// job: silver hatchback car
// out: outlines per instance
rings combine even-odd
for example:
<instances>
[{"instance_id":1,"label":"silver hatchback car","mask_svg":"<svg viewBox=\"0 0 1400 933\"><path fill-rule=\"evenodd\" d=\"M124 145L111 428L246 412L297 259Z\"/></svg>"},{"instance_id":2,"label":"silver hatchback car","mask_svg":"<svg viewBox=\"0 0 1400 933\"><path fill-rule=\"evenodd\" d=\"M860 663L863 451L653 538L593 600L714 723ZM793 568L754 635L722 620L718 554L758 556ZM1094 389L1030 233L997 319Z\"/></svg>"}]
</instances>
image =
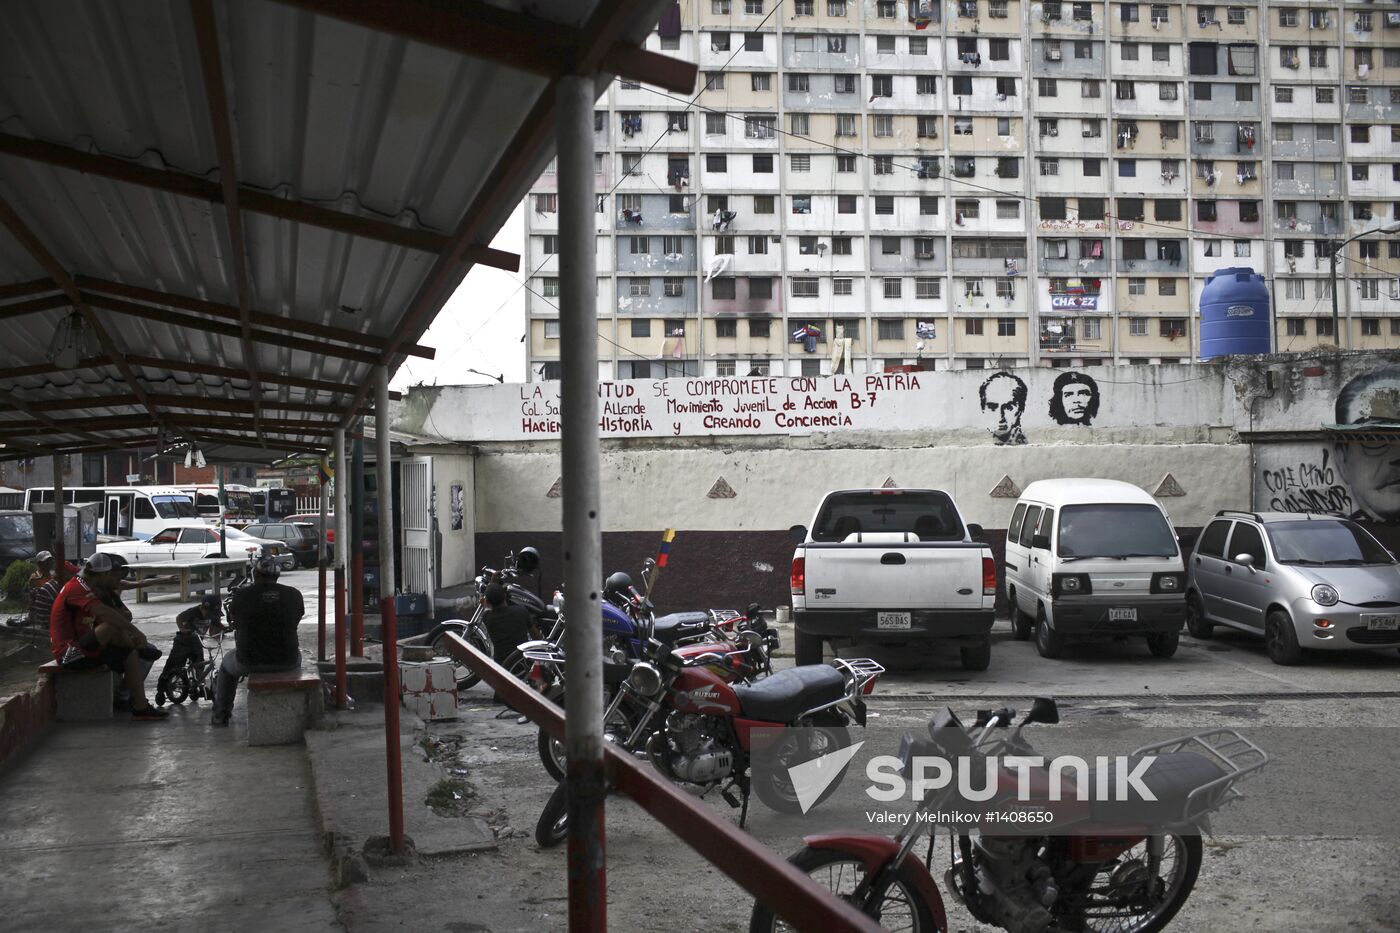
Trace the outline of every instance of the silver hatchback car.
<instances>
[{"instance_id":1,"label":"silver hatchback car","mask_svg":"<svg viewBox=\"0 0 1400 933\"><path fill-rule=\"evenodd\" d=\"M1400 566L1393 555L1362 527L1347 519L1315 514L1220 511L1202 533L1188 565L1187 630L1197 638L1209 638L1217 623L1264 636L1268 656L1277 664L1297 664L1305 649L1351 649L1400 645Z\"/></svg>"}]
</instances>

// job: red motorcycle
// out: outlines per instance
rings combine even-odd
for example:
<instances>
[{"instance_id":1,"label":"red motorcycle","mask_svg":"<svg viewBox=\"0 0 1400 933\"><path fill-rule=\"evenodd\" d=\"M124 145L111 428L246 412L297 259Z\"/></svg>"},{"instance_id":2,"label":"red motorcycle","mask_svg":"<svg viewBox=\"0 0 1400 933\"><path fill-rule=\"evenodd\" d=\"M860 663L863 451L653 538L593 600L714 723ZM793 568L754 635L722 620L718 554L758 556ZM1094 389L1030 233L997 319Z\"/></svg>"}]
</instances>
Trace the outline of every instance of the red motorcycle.
<instances>
[{"instance_id":1,"label":"red motorcycle","mask_svg":"<svg viewBox=\"0 0 1400 933\"><path fill-rule=\"evenodd\" d=\"M1029 770L1029 800L1018 796L1018 770L1002 765L996 773L996 793L982 806L1011 816L1037 814L1034 822L1081 835L996 834L965 828L956 829L957 853L945 875L945 885L976 920L1018 933L1084 932L1149 933L1163 929L1183 906L1194 886L1202 861L1201 829L1209 829L1209 814L1240 795L1233 785L1268 762L1267 753L1232 729L1215 729L1137 749L1099 780L1116 781L1150 755L1154 759L1142 778L1156 801L1135 800L1132 820L1117 819L1126 812L1115 803L1081 800L1076 793L1052 794L1045 770ZM790 861L889 929L945 933L948 929L943 901L931 872L934 816L942 820L957 792L956 781L928 793L896 838L859 834L812 835ZM977 775L987 755L1035 756L1020 734L1027 723L1058 723L1055 701L1041 697L1007 738L997 739L995 732L1010 726L1016 714L1010 709L982 712L970 733L951 710L944 709L930 722L930 740L905 735L899 754L904 780L911 780L919 757L968 762ZM788 929L768 907L756 902L751 915L750 933ZM929 846L923 861L913 853L916 840L928 830Z\"/></svg>"},{"instance_id":2,"label":"red motorcycle","mask_svg":"<svg viewBox=\"0 0 1400 933\"><path fill-rule=\"evenodd\" d=\"M622 703L643 711L627 736L610 735L625 751L642 752L669 779L698 789L701 797L717 789L731 806L741 808L740 825L744 825L751 791L776 812L797 813L804 810L785 763L798 764L850 745L848 725L866 723L864 696L870 693L884 668L873 660L835 660L829 665L809 665L780 671L751 684L733 682L713 668L732 665L736 654L697 646L679 652L652 638L648 640L648 658L634 663L605 712L604 723L613 722ZM566 784L560 781L537 821L536 840L543 848L559 844L567 835ZM751 779L751 755L757 742L764 742L764 753L775 764ZM840 778L833 779L811 806L827 798L840 785ZM775 739L770 730L803 727Z\"/></svg>"}]
</instances>

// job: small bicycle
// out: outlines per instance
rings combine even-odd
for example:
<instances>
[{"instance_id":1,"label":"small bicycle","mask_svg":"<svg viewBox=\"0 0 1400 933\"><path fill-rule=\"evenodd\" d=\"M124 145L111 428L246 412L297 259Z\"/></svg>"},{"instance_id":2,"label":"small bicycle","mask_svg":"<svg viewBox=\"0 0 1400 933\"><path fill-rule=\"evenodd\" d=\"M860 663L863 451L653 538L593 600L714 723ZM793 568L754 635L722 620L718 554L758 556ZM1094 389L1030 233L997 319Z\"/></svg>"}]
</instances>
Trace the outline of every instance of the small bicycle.
<instances>
[{"instance_id":1,"label":"small bicycle","mask_svg":"<svg viewBox=\"0 0 1400 933\"><path fill-rule=\"evenodd\" d=\"M217 676L222 660L223 642L229 630L221 625L201 628L197 633L203 652L202 661L192 655L187 659L186 664L167 675L162 676L161 691L170 702L179 705L190 699L197 701L203 699L213 700Z\"/></svg>"}]
</instances>

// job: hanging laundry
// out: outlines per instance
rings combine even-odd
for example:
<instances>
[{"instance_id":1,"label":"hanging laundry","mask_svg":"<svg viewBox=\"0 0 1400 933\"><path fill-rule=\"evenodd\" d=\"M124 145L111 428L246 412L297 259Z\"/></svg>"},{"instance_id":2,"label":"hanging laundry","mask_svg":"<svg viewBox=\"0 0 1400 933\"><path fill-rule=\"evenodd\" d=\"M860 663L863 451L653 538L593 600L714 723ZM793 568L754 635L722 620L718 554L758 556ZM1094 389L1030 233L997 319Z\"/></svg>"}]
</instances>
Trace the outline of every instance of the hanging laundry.
<instances>
[{"instance_id":1,"label":"hanging laundry","mask_svg":"<svg viewBox=\"0 0 1400 933\"><path fill-rule=\"evenodd\" d=\"M1100 239L1092 242L1089 258L1096 259L1101 259L1103 255L1103 243Z\"/></svg>"},{"instance_id":2,"label":"hanging laundry","mask_svg":"<svg viewBox=\"0 0 1400 933\"><path fill-rule=\"evenodd\" d=\"M630 209L623 209L621 212L624 222L633 223L638 225L642 225L642 215L640 211L634 211Z\"/></svg>"},{"instance_id":3,"label":"hanging laundry","mask_svg":"<svg viewBox=\"0 0 1400 933\"><path fill-rule=\"evenodd\" d=\"M718 276L728 274L732 263L732 255L728 254L721 254L711 257L707 262L705 280L707 282Z\"/></svg>"},{"instance_id":4,"label":"hanging laundry","mask_svg":"<svg viewBox=\"0 0 1400 933\"><path fill-rule=\"evenodd\" d=\"M920 339L936 339L936 327L934 323L921 321L916 323L916 337Z\"/></svg>"},{"instance_id":5,"label":"hanging laundry","mask_svg":"<svg viewBox=\"0 0 1400 933\"><path fill-rule=\"evenodd\" d=\"M738 214L736 212L717 209L712 219L712 225L713 229L718 231L727 230L730 224Z\"/></svg>"},{"instance_id":6,"label":"hanging laundry","mask_svg":"<svg viewBox=\"0 0 1400 933\"><path fill-rule=\"evenodd\" d=\"M818 340L822 334L821 330L812 324L805 324L792 332L792 340L803 342L804 352L811 353L816 351Z\"/></svg>"},{"instance_id":7,"label":"hanging laundry","mask_svg":"<svg viewBox=\"0 0 1400 933\"><path fill-rule=\"evenodd\" d=\"M1085 290L1083 282L1079 279L1067 279L1065 286L1065 293L1073 295L1082 295Z\"/></svg>"},{"instance_id":8,"label":"hanging laundry","mask_svg":"<svg viewBox=\"0 0 1400 933\"><path fill-rule=\"evenodd\" d=\"M1004 259L1005 271L1006 276L1016 276L1019 272L1019 267L1018 260L1011 258Z\"/></svg>"}]
</instances>

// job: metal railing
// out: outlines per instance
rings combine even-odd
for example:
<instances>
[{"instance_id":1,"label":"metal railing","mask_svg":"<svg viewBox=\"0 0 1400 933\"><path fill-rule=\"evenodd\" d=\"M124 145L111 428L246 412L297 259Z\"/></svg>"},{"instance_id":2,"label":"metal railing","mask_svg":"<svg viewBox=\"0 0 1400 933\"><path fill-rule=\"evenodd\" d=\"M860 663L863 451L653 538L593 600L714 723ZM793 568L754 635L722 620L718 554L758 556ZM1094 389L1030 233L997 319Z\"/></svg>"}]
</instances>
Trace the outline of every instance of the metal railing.
<instances>
[{"instance_id":1,"label":"metal railing","mask_svg":"<svg viewBox=\"0 0 1400 933\"><path fill-rule=\"evenodd\" d=\"M789 862L655 773L652 769L605 743L605 766L609 786L624 793L708 861L785 920L802 930L879 932L879 924L817 884ZM453 633L447 636L448 653L457 661L471 668L510 705L558 740L564 740L565 712ZM606 863L605 854L590 862L602 879ZM606 929L605 920L588 928L600 931Z\"/></svg>"}]
</instances>

